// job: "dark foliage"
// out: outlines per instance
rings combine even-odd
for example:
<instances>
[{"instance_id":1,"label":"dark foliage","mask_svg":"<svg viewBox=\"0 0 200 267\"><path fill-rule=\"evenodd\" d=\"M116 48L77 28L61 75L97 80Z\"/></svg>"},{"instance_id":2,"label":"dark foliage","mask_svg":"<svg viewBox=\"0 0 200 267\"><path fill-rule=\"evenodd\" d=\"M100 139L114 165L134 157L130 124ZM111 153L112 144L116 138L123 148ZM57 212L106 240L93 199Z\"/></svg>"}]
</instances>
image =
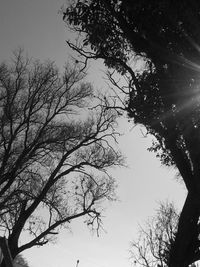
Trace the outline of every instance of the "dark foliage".
<instances>
[{"instance_id":1,"label":"dark foliage","mask_svg":"<svg viewBox=\"0 0 200 267\"><path fill-rule=\"evenodd\" d=\"M200 2L195 0L190 1L186 0L171 1L167 0L91 0L73 1L69 7L64 11L64 18L70 27L81 34L82 41L79 46L68 42L71 47L78 51L80 55L86 58L86 63L89 58L102 58L107 66L113 69L125 77L127 82L126 100L123 107L135 123L144 125L149 133L155 136L156 140L151 149L157 153L163 163L167 165L173 165L178 169L188 191L187 197L180 218L176 239L171 251L170 266L186 266L200 258L198 237L199 233L198 223L200 212L200 87L200 36L199 32L200 20ZM143 64L143 70L137 68L132 62L137 59Z\"/></svg>"}]
</instances>

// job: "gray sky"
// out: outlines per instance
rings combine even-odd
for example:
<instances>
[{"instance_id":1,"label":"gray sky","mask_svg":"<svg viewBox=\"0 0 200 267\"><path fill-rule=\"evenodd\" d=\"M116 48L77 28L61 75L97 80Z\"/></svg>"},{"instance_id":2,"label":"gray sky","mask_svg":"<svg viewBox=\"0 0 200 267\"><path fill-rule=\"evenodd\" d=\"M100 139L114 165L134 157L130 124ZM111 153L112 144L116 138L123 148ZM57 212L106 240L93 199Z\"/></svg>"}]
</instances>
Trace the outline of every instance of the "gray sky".
<instances>
[{"instance_id":1,"label":"gray sky","mask_svg":"<svg viewBox=\"0 0 200 267\"><path fill-rule=\"evenodd\" d=\"M142 224L142 222L156 210L158 201L168 199L174 201L177 206L181 208L185 195L183 186L177 183L174 178L175 174L173 170L161 166L154 154L145 151L150 144L150 138L144 138L139 127L134 128L124 119L120 119L120 131L125 134L119 139L119 145L122 151L127 158L128 169L117 169L112 172L116 178L119 185L117 190L120 201L108 205L105 213L104 226L106 233L102 232L99 238L91 234L81 222L76 222L72 223L72 232L62 231L59 236L57 244L47 245L41 248L34 248L23 253L32 267L66 267L75 267L77 259L80 259L79 267L127 267L131 266L128 252L131 239L136 236L138 223ZM0 60L4 60L9 59L12 55L12 51L22 45L27 53L34 58L38 58L42 60L49 58L55 61L58 66L62 67L69 57L70 50L67 48L65 40L69 38L61 16L57 12L66 0L0 0ZM100 89L106 86L102 77L102 72L100 69L100 65L95 63L92 66L89 77L94 85Z\"/></svg>"}]
</instances>

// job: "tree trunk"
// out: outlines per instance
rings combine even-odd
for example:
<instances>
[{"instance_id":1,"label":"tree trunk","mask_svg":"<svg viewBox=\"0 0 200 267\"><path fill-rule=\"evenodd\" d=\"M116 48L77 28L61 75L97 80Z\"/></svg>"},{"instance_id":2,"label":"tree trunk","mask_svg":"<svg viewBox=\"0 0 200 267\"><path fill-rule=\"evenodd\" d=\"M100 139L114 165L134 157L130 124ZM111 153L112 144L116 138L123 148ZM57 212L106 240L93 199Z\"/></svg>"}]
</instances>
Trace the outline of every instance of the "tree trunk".
<instances>
[{"instance_id":1,"label":"tree trunk","mask_svg":"<svg viewBox=\"0 0 200 267\"><path fill-rule=\"evenodd\" d=\"M196 194L192 193L188 193L184 206L181 213L179 221L178 230L175 241L172 247L169 262L169 267L188 267L191 263L195 261L199 258L198 245L198 223L200 212L200 197Z\"/></svg>"},{"instance_id":2,"label":"tree trunk","mask_svg":"<svg viewBox=\"0 0 200 267\"><path fill-rule=\"evenodd\" d=\"M0 267L8 267L6 264L5 260L3 259L1 264Z\"/></svg>"},{"instance_id":3,"label":"tree trunk","mask_svg":"<svg viewBox=\"0 0 200 267\"><path fill-rule=\"evenodd\" d=\"M4 237L0 237L0 245L3 255L3 260L1 264L1 267L13 267L13 261L12 257L8 244L7 239Z\"/></svg>"}]
</instances>

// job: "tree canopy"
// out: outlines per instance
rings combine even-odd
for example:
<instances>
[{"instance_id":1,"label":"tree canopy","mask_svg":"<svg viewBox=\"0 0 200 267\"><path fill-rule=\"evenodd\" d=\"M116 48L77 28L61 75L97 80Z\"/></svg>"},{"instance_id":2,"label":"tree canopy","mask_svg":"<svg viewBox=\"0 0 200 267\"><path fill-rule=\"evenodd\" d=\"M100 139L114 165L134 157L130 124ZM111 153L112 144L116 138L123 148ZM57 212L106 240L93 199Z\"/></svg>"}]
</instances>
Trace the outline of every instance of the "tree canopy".
<instances>
[{"instance_id":1,"label":"tree canopy","mask_svg":"<svg viewBox=\"0 0 200 267\"><path fill-rule=\"evenodd\" d=\"M93 89L90 84L84 81L84 73L80 71L79 67L67 65L62 75L53 62L47 61L43 63L26 58L20 49L14 56L11 63L1 63L0 68L0 208L0 231L6 235L13 259L19 253L33 246L41 246L52 240L58 234L60 227L69 228L69 223L73 220L84 216L85 222L90 228L98 231L101 226L102 205L105 200L115 200L115 181L108 172L109 167L123 165L123 158L115 145L117 134L116 127L116 114L104 108L93 96ZM28 232L30 238L25 242L21 238L24 231Z\"/></svg>"},{"instance_id":2,"label":"tree canopy","mask_svg":"<svg viewBox=\"0 0 200 267\"><path fill-rule=\"evenodd\" d=\"M185 0L172 1L168 0L133 0L80 0L72 1L63 13L63 18L68 25L79 34L81 41L74 44L68 40L68 44L87 60L91 58L95 59L102 58L107 67L117 72L125 77L126 85L122 90L125 94L125 99L123 107L136 124L141 124L145 126L149 134L153 135L156 139L151 148L159 156L163 164L176 166L185 184L188 194L180 216L179 225L174 245L171 250L169 266L187 266L196 260L200 259L199 246L199 227L198 223L200 212L200 118L200 77L199 73L200 67L200 36L199 32L200 16L200 2L196 0L189 1ZM111 74L111 80L114 86L119 87Z\"/></svg>"}]
</instances>

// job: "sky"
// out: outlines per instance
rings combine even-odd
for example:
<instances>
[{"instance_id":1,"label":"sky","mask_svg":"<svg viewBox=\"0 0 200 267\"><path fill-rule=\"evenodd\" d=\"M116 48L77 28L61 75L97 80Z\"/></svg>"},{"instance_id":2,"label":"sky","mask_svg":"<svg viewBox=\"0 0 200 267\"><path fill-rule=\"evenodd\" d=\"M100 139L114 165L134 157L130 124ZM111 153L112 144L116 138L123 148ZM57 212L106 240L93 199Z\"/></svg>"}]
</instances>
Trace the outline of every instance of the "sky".
<instances>
[{"instance_id":1,"label":"sky","mask_svg":"<svg viewBox=\"0 0 200 267\"><path fill-rule=\"evenodd\" d=\"M105 210L104 227L105 231L100 233L100 237L90 233L82 221L76 221L71 224L71 231L63 231L59 234L57 242L40 248L33 248L28 250L23 253L29 263L30 267L75 267L78 259L80 267L130 267L131 265L129 250L131 240L137 236L138 224L142 224L148 217L154 214L159 202L167 199L174 202L179 209L182 207L186 193L182 184L178 183L175 178L176 174L175 170L161 166L160 162L156 159L155 155L147 151L151 143L151 138L144 137L143 132L145 130L140 127L133 127L133 124L128 122L126 118L122 118L119 122L119 131L124 134L118 139L119 147L126 158L128 167L114 170L112 172L118 183L117 193L120 200L107 205ZM65 2L65 0L0 0L0 61L12 58L12 50L22 46L29 56L42 60L49 59L53 60L60 68L70 59L71 51L67 46L65 41L72 37L67 30L58 11ZM104 79L101 64L91 63L88 78L96 88L100 90L107 86Z\"/></svg>"}]
</instances>

